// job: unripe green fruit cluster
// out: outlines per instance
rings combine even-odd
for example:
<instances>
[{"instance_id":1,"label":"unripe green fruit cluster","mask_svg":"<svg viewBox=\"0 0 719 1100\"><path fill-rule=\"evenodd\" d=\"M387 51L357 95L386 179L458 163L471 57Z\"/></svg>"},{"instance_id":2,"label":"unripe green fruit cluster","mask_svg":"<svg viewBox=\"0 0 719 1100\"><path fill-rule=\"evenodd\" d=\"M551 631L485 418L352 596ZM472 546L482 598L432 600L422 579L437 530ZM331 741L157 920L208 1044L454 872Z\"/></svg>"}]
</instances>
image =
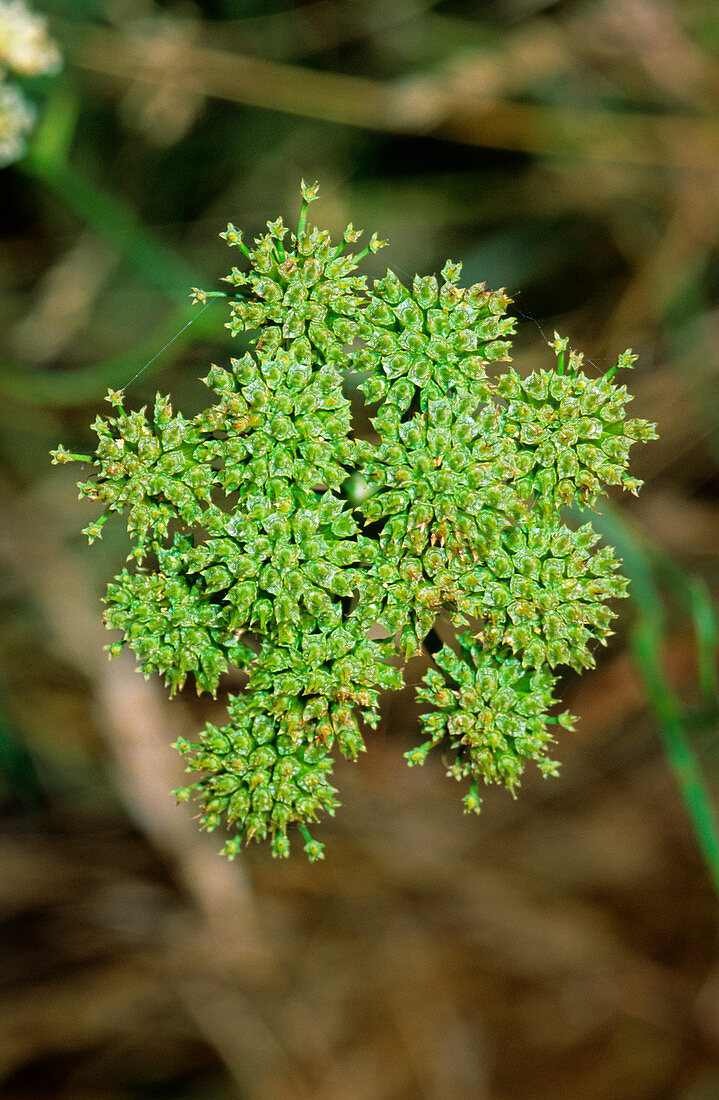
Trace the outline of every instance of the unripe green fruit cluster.
<instances>
[{"instance_id":1,"label":"unripe green fruit cluster","mask_svg":"<svg viewBox=\"0 0 719 1100\"><path fill-rule=\"evenodd\" d=\"M80 489L105 510L86 530L92 542L112 512L124 513L133 543L132 564L108 586L106 624L122 633L109 651L132 647L146 675L158 672L174 692L192 675L198 691L217 692L229 667L245 670L247 687L229 697L227 725L208 725L195 742L177 742L199 778L177 797L200 799L204 828L226 825L235 832L223 850L233 857L245 840L270 838L274 855L289 854L288 832L295 826L311 859L323 857L306 826L338 805L330 779L333 749L352 759L365 748L363 728L376 725L379 692L402 688L404 664L426 647L434 663L416 694L430 708L422 717L424 744L406 754L409 764L421 764L434 745L446 750L448 774L470 783L464 809L479 810L478 781L517 786L527 760L553 775L557 766L546 756L558 725L571 726L570 716L554 714L557 666L590 667L594 645L606 642L614 613L607 603L627 589L611 549L600 548L590 523L574 531L562 520L561 506L592 503L611 484L637 492L640 483L625 473L632 442L654 438L653 425L626 417L627 390L613 381L616 369L633 365L628 351L605 377L589 377L565 340L555 339L556 365L523 379L507 364L513 325L505 292L461 286L459 263L405 286L393 272L372 283L355 271L364 254L384 245L375 236L361 253L347 250L361 235L350 225L338 246L326 231L306 226L307 210L318 189L305 186L297 233L277 219L250 249L232 224L222 236L244 256L246 269L232 268L229 329L247 340L250 349L226 368L213 365L204 381L216 397L206 410L187 420L159 394L152 412L124 410L122 393L109 393L114 415L97 419L96 473ZM369 408L372 437L356 435L344 382L354 379ZM456 630L454 645L437 641L437 622ZM88 458L57 448L55 461Z\"/></svg>"}]
</instances>

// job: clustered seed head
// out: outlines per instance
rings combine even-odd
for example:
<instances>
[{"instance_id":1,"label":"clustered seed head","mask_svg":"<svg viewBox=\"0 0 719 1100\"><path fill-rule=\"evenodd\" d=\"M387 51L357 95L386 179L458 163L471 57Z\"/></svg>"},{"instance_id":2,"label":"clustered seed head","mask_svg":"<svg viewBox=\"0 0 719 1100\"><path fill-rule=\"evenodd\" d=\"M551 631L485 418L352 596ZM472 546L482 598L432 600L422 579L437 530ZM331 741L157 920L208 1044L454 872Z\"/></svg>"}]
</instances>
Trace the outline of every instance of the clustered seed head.
<instances>
[{"instance_id":1,"label":"clustered seed head","mask_svg":"<svg viewBox=\"0 0 719 1100\"><path fill-rule=\"evenodd\" d=\"M591 505L609 484L637 491L640 483L626 475L629 447L656 434L647 421L625 418L629 394L608 376L590 379L565 341L555 338L556 366L522 379L512 368L486 368L507 361L513 329L506 293L460 285L460 263L404 286L393 272L371 284L355 271L363 256L384 246L376 236L359 253L347 250L361 235L350 224L340 244L305 222L318 188L302 184L303 204L296 234L277 220L249 248L233 224L221 235L246 261L230 273L230 331L244 334L249 350L226 369L213 365L204 381L216 399L192 420L174 413L168 397L158 396L153 410L125 411L121 392L107 394L115 413L97 419L96 475L79 488L105 510L85 531L92 542L112 511L126 515L134 564L108 587L106 623L123 634L109 652L132 647L146 675L158 672L174 692L192 675L198 691L216 692L228 667L245 670L246 689L229 697L226 726L207 725L197 741L176 743L199 778L176 795L201 800L203 827L235 830L223 851L232 858L244 840L270 838L274 855L289 854L288 831L296 825L310 860L323 857L306 826L338 805L330 780L333 749L352 759L365 749L363 727L376 725L379 692L401 688L405 661L427 647L434 661L416 694L431 709L420 719L426 740L405 757L419 765L435 745L445 750L449 775L471 782L464 809L479 810L478 781L516 788L527 760L553 775L557 765L546 756L558 724L571 728L570 715L552 715L557 666L590 667L596 643L606 643L614 613L607 602L626 593L612 549L600 548L590 523L573 531L559 509L575 502ZM372 438L355 435L342 379L355 374L371 412ZM436 642L438 618L457 630L454 646ZM81 459L60 448L54 454L57 462ZM634 357L627 351L616 367L630 367Z\"/></svg>"}]
</instances>

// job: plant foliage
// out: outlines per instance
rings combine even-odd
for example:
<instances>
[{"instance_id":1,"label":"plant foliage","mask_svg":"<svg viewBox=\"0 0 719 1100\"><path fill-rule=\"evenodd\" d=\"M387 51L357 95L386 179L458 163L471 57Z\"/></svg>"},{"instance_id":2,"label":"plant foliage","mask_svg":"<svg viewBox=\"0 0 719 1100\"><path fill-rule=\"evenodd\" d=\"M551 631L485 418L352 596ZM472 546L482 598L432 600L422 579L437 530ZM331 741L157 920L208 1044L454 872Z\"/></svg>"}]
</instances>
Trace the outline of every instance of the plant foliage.
<instances>
[{"instance_id":1,"label":"plant foliage","mask_svg":"<svg viewBox=\"0 0 719 1100\"><path fill-rule=\"evenodd\" d=\"M362 727L376 725L380 692L402 688L405 662L426 648L433 660L417 694L428 707L421 719L423 743L406 754L409 764L421 764L435 745L445 752L450 776L470 781L464 809L479 810L479 781L516 787L528 760L553 775L557 766L547 755L558 725L572 726L569 714L553 715L558 666L591 667L596 643L605 643L614 614L607 602L626 593L617 560L588 523L574 531L562 519L563 506L590 505L612 484L636 492L641 484L625 472L632 442L654 438L653 425L625 417L629 395L610 372L592 379L565 340L555 339L556 366L522 378L507 364L513 327L505 292L460 285L460 263L405 286L393 272L372 283L356 272L362 257L384 245L375 236L362 252L348 249L361 235L349 225L339 246L305 219L318 188L302 184L303 204L296 234L277 219L250 249L232 224L222 236L244 259L230 274L230 330L245 335L250 350L227 369L213 365L204 381L215 396L208 409L187 420L160 394L152 411L124 411L122 393L107 394L114 413L97 419L96 473L80 489L105 510L86 530L91 542L114 511L126 515L135 561L107 589L105 624L123 635L110 652L132 647L146 675L159 672L173 693L192 675L198 692L216 693L229 666L246 671L246 688L229 696L226 726L207 725L196 741L176 744L199 777L177 797L200 799L205 829L226 823L234 832L223 851L233 857L245 840L270 837L274 855L289 854L288 828L297 825L311 860L323 855L306 826L339 804L330 781L334 749L351 759L365 749ZM354 374L371 412L373 438L358 437L342 382ZM442 643L434 629L439 618L457 631L452 645ZM55 461L92 460L57 448ZM616 367L630 368L635 356L626 351Z\"/></svg>"}]
</instances>

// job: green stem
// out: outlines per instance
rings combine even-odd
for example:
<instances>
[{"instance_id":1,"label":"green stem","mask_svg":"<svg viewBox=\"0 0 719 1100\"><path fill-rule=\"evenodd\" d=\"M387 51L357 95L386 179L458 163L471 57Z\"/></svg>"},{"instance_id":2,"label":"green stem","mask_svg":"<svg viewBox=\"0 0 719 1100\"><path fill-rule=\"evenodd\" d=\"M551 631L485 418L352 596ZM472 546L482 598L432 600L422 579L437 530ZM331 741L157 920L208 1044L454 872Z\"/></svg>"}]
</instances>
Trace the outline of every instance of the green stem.
<instances>
[{"instance_id":1,"label":"green stem","mask_svg":"<svg viewBox=\"0 0 719 1100\"><path fill-rule=\"evenodd\" d=\"M305 231L306 225L307 214L309 206L309 202L307 200L303 200L301 207L298 223L297 237L298 241Z\"/></svg>"}]
</instances>

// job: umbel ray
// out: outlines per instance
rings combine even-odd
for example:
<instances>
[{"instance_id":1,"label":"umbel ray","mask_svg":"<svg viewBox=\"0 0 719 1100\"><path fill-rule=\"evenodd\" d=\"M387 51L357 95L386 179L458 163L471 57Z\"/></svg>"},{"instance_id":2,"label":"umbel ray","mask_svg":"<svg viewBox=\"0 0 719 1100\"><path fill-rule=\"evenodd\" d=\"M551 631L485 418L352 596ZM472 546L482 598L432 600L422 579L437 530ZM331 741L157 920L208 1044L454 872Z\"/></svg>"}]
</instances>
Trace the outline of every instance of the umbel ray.
<instances>
[{"instance_id":1,"label":"umbel ray","mask_svg":"<svg viewBox=\"0 0 719 1100\"><path fill-rule=\"evenodd\" d=\"M324 854L307 827L340 804L330 781L333 751L354 759L377 721L380 692L402 689L406 662L425 649L432 662L419 687L421 744L405 754L409 765L422 764L435 746L443 752L449 775L466 783L464 810L479 811L481 783L503 783L513 792L529 760L550 776L558 766L547 754L570 715L558 713L554 691L562 665L580 670L593 665L592 649L611 633L611 601L627 593L617 559L588 522L575 531L562 518L573 503L592 507L609 485L636 492L641 483L627 473L630 446L655 437L654 426L625 414L630 395L615 377L636 358L628 350L605 376L589 377L565 339L554 339L555 361L523 379L508 363L514 324L505 292L461 284L458 262L406 285L391 271L373 282L357 272L363 257L385 245L374 235L364 249L352 251L361 234L350 225L339 243L306 219L319 188L302 184L302 209L295 233L278 217L250 247L232 224L222 236L240 255L229 276L229 329L247 340L247 354L208 371L210 404L191 419L173 411L169 397L158 395L153 410L125 411L122 393L107 394L113 411L93 424L99 440L94 457L55 450L53 460L94 462L94 474L79 488L104 511L85 531L93 542L112 513L123 514L132 543L131 563L107 587L105 622L121 636L108 647L112 655L129 645L147 677L156 671L174 693L192 676L198 692L216 693L229 666L246 671L246 688L227 695L227 724L206 726L193 741L176 742L196 777L176 797L200 801L202 827L229 829L223 853L234 857L245 841L270 839L273 855L288 856L291 834L299 832L310 860ZM342 379L357 374L374 432L369 439L357 434Z\"/></svg>"}]
</instances>

